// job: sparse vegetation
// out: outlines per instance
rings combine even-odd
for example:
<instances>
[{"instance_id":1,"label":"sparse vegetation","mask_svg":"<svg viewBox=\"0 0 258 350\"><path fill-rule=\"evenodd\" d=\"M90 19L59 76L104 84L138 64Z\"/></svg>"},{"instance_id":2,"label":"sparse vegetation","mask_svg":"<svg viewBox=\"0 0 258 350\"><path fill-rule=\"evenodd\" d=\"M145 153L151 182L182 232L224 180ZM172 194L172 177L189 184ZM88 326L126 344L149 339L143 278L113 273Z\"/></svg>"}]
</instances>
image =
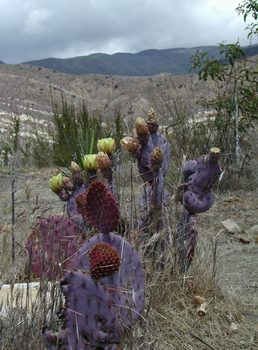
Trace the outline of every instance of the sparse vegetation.
<instances>
[{"instance_id":1,"label":"sparse vegetation","mask_svg":"<svg viewBox=\"0 0 258 350\"><path fill-rule=\"evenodd\" d=\"M11 350L44 349L42 329L49 349L70 349L72 340L74 350L78 350L81 339L87 343L81 348L104 349L111 344L113 349L136 350L188 350L211 349L216 350L257 349L257 310L258 310L256 265L258 234L256 222L257 203L257 191L218 194L217 204L210 213L203 213L198 223L198 249L188 262L183 256L183 271L178 268L177 232L182 202L193 218L200 210L200 197L197 202L192 199L198 193L208 204L205 208L210 208L210 190L219 173L216 161L215 170L208 163L211 158L205 157L201 169L191 168L195 161L185 163L183 183L182 165L184 161L206 153L212 146L221 146L223 163L226 178L235 171L239 177L244 166L244 157L239 159L238 150L246 150L246 138L256 125L257 111L256 81L253 68L238 60L242 53L238 46L221 44L221 49L225 55L225 61L213 60L202 54L195 55L195 64L203 80L210 79L215 91L213 98L198 99L191 90L167 76L157 85L161 95L156 98L158 113L163 119L163 130L171 148L171 157L165 157L168 145L163 135L156 134L157 124L152 112L147 124L138 119L137 139L125 136L122 143L137 160L140 173L149 196L143 207L145 216L142 221L138 203L142 187L134 165L115 144L124 136L123 119L120 112L115 115L115 127L103 125L104 117L90 113L86 105L70 104L63 98L59 104L53 106L53 123L46 134L37 127L34 138L26 138L27 142L19 142L22 131L21 118L14 117L8 140L2 147L4 167L8 167L14 156L13 166L17 167L21 158L29 163L31 155L37 160L36 166L58 164L59 174L54 168L41 169L38 173L20 174L17 170L9 175L1 174L1 209L4 220L0 224L0 348ZM237 232L223 232L220 221L226 219L228 214L242 223ZM239 5L238 12L256 19L257 2L252 0ZM82 245L76 255L77 247L68 247L75 236L84 242L86 237L91 239ZM237 286L241 289L238 300L225 293L225 285L229 291ZM78 325L79 313L83 313L92 321ZM171 158L170 174L165 184L164 179L167 169L168 158ZM142 268L145 281L145 304L143 308ZM150 221L155 215L162 224L154 227ZM60 278L65 268L77 269L73 272L66 272L60 286ZM58 201L52 192L46 189L50 179L50 186L63 202ZM53 251L60 240L62 247L58 256ZM249 27L251 36L258 31L255 23ZM208 185L196 189L198 180L203 184L207 179ZM239 187L240 177L229 179ZM131 321L137 318L139 322L130 327ZM181 181L183 192L176 191ZM182 199L187 191L189 196L188 201ZM218 148L213 148L212 154L218 155ZM27 254L31 259L26 258L24 250L26 241ZM132 135L133 131L127 124L127 132ZM164 202L165 185L169 188ZM114 85L116 91L120 88L120 83ZM167 94L161 94L165 84ZM257 158L252 160L257 170ZM248 255L250 260L239 261ZM71 97L78 102L76 93ZM118 272L119 280L112 277ZM150 132L154 140L149 142ZM117 198L121 213L120 221ZM96 143L101 136L106 138ZM43 327L47 326L57 333Z\"/></svg>"}]
</instances>

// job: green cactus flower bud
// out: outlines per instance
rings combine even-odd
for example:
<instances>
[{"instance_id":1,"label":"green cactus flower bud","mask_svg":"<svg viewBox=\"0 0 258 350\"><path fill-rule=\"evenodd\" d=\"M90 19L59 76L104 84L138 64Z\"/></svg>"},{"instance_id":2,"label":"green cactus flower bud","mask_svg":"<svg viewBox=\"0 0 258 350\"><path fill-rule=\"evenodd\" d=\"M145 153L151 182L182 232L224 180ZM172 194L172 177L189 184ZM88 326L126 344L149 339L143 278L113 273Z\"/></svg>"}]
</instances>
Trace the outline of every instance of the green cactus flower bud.
<instances>
[{"instance_id":1,"label":"green cactus flower bud","mask_svg":"<svg viewBox=\"0 0 258 350\"><path fill-rule=\"evenodd\" d=\"M116 147L115 142L116 141L112 138L104 138L106 139L102 139L98 140L97 145L98 151L103 152L108 154L112 154Z\"/></svg>"},{"instance_id":2,"label":"green cactus flower bud","mask_svg":"<svg viewBox=\"0 0 258 350\"><path fill-rule=\"evenodd\" d=\"M52 177L51 178L49 182L49 186L52 191L56 193L60 192L63 188L63 175L60 173Z\"/></svg>"},{"instance_id":3,"label":"green cactus flower bud","mask_svg":"<svg viewBox=\"0 0 258 350\"><path fill-rule=\"evenodd\" d=\"M83 159L83 165L85 170L90 171L96 171L98 168L96 154L92 154L90 155L85 155Z\"/></svg>"}]
</instances>

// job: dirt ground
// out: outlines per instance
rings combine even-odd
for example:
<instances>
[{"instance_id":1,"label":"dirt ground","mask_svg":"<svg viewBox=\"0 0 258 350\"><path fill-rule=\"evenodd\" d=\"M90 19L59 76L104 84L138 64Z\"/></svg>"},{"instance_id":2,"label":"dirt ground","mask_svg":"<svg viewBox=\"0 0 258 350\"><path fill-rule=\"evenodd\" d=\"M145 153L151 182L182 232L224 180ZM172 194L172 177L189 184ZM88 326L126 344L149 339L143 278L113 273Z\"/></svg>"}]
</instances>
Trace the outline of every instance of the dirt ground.
<instances>
[{"instance_id":1,"label":"dirt ground","mask_svg":"<svg viewBox=\"0 0 258 350\"><path fill-rule=\"evenodd\" d=\"M216 205L208 212L198 216L197 221L199 229L200 245L211 240L216 241L217 252L215 257L218 282L224 295L242 305L245 315L253 322L258 325L258 217L258 189L250 191L240 191L217 193ZM27 236L36 222L38 217L43 216L60 214L65 212L65 206L48 187L49 178L53 175L54 169L46 169L36 172L18 174L14 177L6 174L0 174L0 226L1 254L7 256L11 254L10 237L12 230L11 224L12 220L12 208L11 191L12 179L15 178L15 223L14 227L15 245L15 257L24 259L22 247ZM239 227L239 232L229 233L220 222L228 219L233 220Z\"/></svg>"}]
</instances>

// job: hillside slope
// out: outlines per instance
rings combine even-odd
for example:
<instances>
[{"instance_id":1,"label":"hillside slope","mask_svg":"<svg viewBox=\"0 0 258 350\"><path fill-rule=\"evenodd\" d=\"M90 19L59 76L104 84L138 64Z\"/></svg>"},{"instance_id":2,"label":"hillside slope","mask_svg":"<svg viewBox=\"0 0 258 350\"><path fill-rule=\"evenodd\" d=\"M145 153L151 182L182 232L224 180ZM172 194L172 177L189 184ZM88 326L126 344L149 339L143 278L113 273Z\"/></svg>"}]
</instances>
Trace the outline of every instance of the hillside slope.
<instances>
[{"instance_id":1,"label":"hillside slope","mask_svg":"<svg viewBox=\"0 0 258 350\"><path fill-rule=\"evenodd\" d=\"M62 72L72 74L98 74L115 75L138 76L151 76L163 73L168 73L178 75L185 75L191 73L191 66L192 56L198 51L206 51L210 56L219 57L219 48L216 46L203 46L205 47L184 48L180 48L160 50L153 49L140 52L134 54L128 53L118 53L110 55L109 54L97 53L86 56L75 57L66 59L50 58L25 62L27 64L43 67ZM247 57L250 57L258 53L258 45L254 45L249 47L245 47L244 50Z\"/></svg>"}]
</instances>

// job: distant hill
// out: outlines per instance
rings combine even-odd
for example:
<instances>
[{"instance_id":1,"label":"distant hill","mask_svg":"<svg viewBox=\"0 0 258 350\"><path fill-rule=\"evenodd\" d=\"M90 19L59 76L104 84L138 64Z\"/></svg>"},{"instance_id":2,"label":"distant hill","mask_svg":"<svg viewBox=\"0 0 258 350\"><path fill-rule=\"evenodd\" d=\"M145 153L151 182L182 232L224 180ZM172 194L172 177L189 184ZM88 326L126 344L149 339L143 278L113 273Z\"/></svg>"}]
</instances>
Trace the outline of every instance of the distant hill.
<instances>
[{"instance_id":1,"label":"distant hill","mask_svg":"<svg viewBox=\"0 0 258 350\"><path fill-rule=\"evenodd\" d=\"M0 64L4 64L4 62L0 60Z\"/></svg>"},{"instance_id":2,"label":"distant hill","mask_svg":"<svg viewBox=\"0 0 258 350\"><path fill-rule=\"evenodd\" d=\"M198 51L206 51L210 56L217 57L219 56L219 50L217 46L204 46L202 47L166 49L160 50L152 49L133 54L129 53L116 53L111 55L109 54L97 53L89 55L65 59L53 58L24 62L24 64L28 64L47 68L65 73L74 74L94 74L115 75L138 76L151 76L163 73L169 73L179 75L183 75L191 73L191 60L193 55ZM243 48L248 58L249 57L258 54L258 45L251 45L253 46Z\"/></svg>"}]
</instances>

